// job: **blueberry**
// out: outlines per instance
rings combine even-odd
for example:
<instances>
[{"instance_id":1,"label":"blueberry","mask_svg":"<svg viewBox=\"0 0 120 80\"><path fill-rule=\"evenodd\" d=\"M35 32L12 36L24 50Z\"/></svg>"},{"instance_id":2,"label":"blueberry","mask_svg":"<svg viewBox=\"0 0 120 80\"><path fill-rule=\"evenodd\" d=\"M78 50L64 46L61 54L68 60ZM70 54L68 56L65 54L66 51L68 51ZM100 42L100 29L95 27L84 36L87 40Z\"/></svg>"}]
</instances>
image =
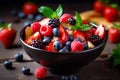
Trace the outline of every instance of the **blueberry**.
<instances>
[{"instance_id":1,"label":"blueberry","mask_svg":"<svg viewBox=\"0 0 120 80\"><path fill-rule=\"evenodd\" d=\"M30 73L30 68L26 67L28 66L23 66L25 67L22 67L22 73L25 75L29 75Z\"/></svg>"},{"instance_id":2,"label":"blueberry","mask_svg":"<svg viewBox=\"0 0 120 80\"><path fill-rule=\"evenodd\" d=\"M84 49L88 49L88 44L86 42L82 42Z\"/></svg>"},{"instance_id":3,"label":"blueberry","mask_svg":"<svg viewBox=\"0 0 120 80\"><path fill-rule=\"evenodd\" d=\"M56 50L58 50L62 49L62 43L59 41L55 41L53 45Z\"/></svg>"},{"instance_id":4,"label":"blueberry","mask_svg":"<svg viewBox=\"0 0 120 80\"><path fill-rule=\"evenodd\" d=\"M24 12L19 12L18 15L18 17L22 19L23 18L25 18L25 16Z\"/></svg>"},{"instance_id":5,"label":"blueberry","mask_svg":"<svg viewBox=\"0 0 120 80\"><path fill-rule=\"evenodd\" d=\"M67 46L70 51L71 48L71 41L67 41L65 45Z\"/></svg>"},{"instance_id":6,"label":"blueberry","mask_svg":"<svg viewBox=\"0 0 120 80\"><path fill-rule=\"evenodd\" d=\"M30 20L33 20L34 19L34 15L32 14L30 14L26 17Z\"/></svg>"},{"instance_id":7,"label":"blueberry","mask_svg":"<svg viewBox=\"0 0 120 80\"><path fill-rule=\"evenodd\" d=\"M19 62L23 61L23 55L19 53L17 53L14 55L15 61Z\"/></svg>"},{"instance_id":8,"label":"blueberry","mask_svg":"<svg viewBox=\"0 0 120 80\"><path fill-rule=\"evenodd\" d=\"M58 37L60 36L60 32L58 28L54 28L52 29L53 35L53 36Z\"/></svg>"},{"instance_id":9,"label":"blueberry","mask_svg":"<svg viewBox=\"0 0 120 80\"><path fill-rule=\"evenodd\" d=\"M33 22L29 21L28 21L24 22L24 24L25 28L27 26L31 26L29 25Z\"/></svg>"},{"instance_id":10,"label":"blueberry","mask_svg":"<svg viewBox=\"0 0 120 80\"><path fill-rule=\"evenodd\" d=\"M65 45L70 47L71 45L71 41L67 41L66 43L67 44Z\"/></svg>"},{"instance_id":11,"label":"blueberry","mask_svg":"<svg viewBox=\"0 0 120 80\"><path fill-rule=\"evenodd\" d=\"M16 10L12 9L14 10L11 10L11 14L12 16L16 16L18 14Z\"/></svg>"},{"instance_id":12,"label":"blueberry","mask_svg":"<svg viewBox=\"0 0 120 80\"><path fill-rule=\"evenodd\" d=\"M61 80L69 80L68 77L64 76L63 77L62 75Z\"/></svg>"},{"instance_id":13,"label":"blueberry","mask_svg":"<svg viewBox=\"0 0 120 80\"><path fill-rule=\"evenodd\" d=\"M4 65L6 69L11 69L12 67L12 62L7 60L5 62L4 60Z\"/></svg>"},{"instance_id":14,"label":"blueberry","mask_svg":"<svg viewBox=\"0 0 120 80\"><path fill-rule=\"evenodd\" d=\"M78 80L76 76L75 75L71 75L69 78L69 80Z\"/></svg>"},{"instance_id":15,"label":"blueberry","mask_svg":"<svg viewBox=\"0 0 120 80\"><path fill-rule=\"evenodd\" d=\"M72 35L68 35L70 36L68 37L69 41L73 41L74 39Z\"/></svg>"},{"instance_id":16,"label":"blueberry","mask_svg":"<svg viewBox=\"0 0 120 80\"><path fill-rule=\"evenodd\" d=\"M35 21L39 21L44 17L42 15L38 14L37 16L36 14Z\"/></svg>"},{"instance_id":17,"label":"blueberry","mask_svg":"<svg viewBox=\"0 0 120 80\"><path fill-rule=\"evenodd\" d=\"M44 36L43 43L46 45L50 43L51 39L51 37L49 36Z\"/></svg>"},{"instance_id":18,"label":"blueberry","mask_svg":"<svg viewBox=\"0 0 120 80\"><path fill-rule=\"evenodd\" d=\"M60 52L69 52L68 48L69 47L65 46L60 50L58 51Z\"/></svg>"}]
</instances>

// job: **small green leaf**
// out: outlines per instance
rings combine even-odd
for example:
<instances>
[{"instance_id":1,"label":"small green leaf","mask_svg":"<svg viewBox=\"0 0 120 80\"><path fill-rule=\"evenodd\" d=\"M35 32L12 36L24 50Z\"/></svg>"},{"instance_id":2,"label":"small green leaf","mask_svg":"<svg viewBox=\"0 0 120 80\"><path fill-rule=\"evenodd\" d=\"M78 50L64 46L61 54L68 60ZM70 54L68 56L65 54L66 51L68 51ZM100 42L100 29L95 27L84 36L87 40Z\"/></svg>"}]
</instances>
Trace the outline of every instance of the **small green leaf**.
<instances>
[{"instance_id":1,"label":"small green leaf","mask_svg":"<svg viewBox=\"0 0 120 80\"><path fill-rule=\"evenodd\" d=\"M90 25L85 24L83 25L82 25L81 29L82 31L86 31L92 28Z\"/></svg>"},{"instance_id":2,"label":"small green leaf","mask_svg":"<svg viewBox=\"0 0 120 80\"><path fill-rule=\"evenodd\" d=\"M77 11L75 12L76 16L76 25L78 26L82 25L82 19L79 13Z\"/></svg>"},{"instance_id":3,"label":"small green leaf","mask_svg":"<svg viewBox=\"0 0 120 80\"><path fill-rule=\"evenodd\" d=\"M10 22L7 26L8 29L10 30L12 26L12 24Z\"/></svg>"},{"instance_id":4,"label":"small green leaf","mask_svg":"<svg viewBox=\"0 0 120 80\"><path fill-rule=\"evenodd\" d=\"M120 24L113 24L113 27L120 30Z\"/></svg>"},{"instance_id":5,"label":"small green leaf","mask_svg":"<svg viewBox=\"0 0 120 80\"><path fill-rule=\"evenodd\" d=\"M118 44L117 44L115 49L112 49L111 53L112 51L112 56L111 57L113 61L113 65L111 66L115 67L119 65L120 65L120 43Z\"/></svg>"},{"instance_id":6,"label":"small green leaf","mask_svg":"<svg viewBox=\"0 0 120 80\"><path fill-rule=\"evenodd\" d=\"M62 15L63 11L62 7L63 6L59 5L55 12L57 14L57 18L58 18Z\"/></svg>"},{"instance_id":7,"label":"small green leaf","mask_svg":"<svg viewBox=\"0 0 120 80\"><path fill-rule=\"evenodd\" d=\"M52 18L53 16L54 10L47 6L40 6L42 7L38 8L39 12L43 14L45 17Z\"/></svg>"}]
</instances>

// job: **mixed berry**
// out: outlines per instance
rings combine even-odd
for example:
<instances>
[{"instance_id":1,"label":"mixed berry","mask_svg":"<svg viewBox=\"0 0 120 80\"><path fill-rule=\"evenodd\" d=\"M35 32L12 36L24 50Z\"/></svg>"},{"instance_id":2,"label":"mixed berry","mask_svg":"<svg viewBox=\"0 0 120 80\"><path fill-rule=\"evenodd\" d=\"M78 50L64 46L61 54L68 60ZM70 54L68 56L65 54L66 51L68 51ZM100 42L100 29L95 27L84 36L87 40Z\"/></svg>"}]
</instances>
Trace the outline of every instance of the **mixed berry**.
<instances>
[{"instance_id":1,"label":"mixed berry","mask_svg":"<svg viewBox=\"0 0 120 80\"><path fill-rule=\"evenodd\" d=\"M49 16L47 15L48 18L45 18L38 22L34 22L30 25L26 27L25 31L25 35L28 35L26 36L25 37L25 43L31 46L48 51L53 52L77 52L92 48L100 44L104 38L105 36L105 29L103 24L102 26L102 24L95 27L91 22L85 21L81 19L80 15L76 12L76 18L75 18L70 14L67 13L59 15L57 13L55 14L54 12L52 13L56 15ZM45 13L43 9L41 8L39 8L39 11L45 15L44 13ZM62 10L62 8L59 4L59 9ZM60 10L58 13L62 13ZM26 29L30 28L29 29L29 30ZM51 12L50 14L52 14Z\"/></svg>"}]
</instances>

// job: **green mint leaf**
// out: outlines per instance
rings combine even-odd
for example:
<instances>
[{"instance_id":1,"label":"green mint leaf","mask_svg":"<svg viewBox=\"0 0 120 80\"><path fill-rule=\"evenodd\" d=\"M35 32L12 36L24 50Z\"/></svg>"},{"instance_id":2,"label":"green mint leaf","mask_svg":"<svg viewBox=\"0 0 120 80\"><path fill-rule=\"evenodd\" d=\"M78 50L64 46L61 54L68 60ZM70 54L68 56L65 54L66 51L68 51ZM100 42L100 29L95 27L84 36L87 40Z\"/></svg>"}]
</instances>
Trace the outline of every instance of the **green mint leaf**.
<instances>
[{"instance_id":1,"label":"green mint leaf","mask_svg":"<svg viewBox=\"0 0 120 80\"><path fill-rule=\"evenodd\" d=\"M47 6L40 6L42 7L38 8L38 11L44 15L44 16L49 18L53 18L54 16L53 17L54 10ZM55 14L54 13L54 15L55 15Z\"/></svg>"},{"instance_id":2,"label":"green mint leaf","mask_svg":"<svg viewBox=\"0 0 120 80\"><path fill-rule=\"evenodd\" d=\"M56 18L57 17L58 18L62 15L63 11L62 7L63 6L59 5L55 12L55 14L57 14Z\"/></svg>"},{"instance_id":3,"label":"green mint leaf","mask_svg":"<svg viewBox=\"0 0 120 80\"><path fill-rule=\"evenodd\" d=\"M84 31L86 31L92 28L90 25L85 24L81 26L81 30Z\"/></svg>"},{"instance_id":4,"label":"green mint leaf","mask_svg":"<svg viewBox=\"0 0 120 80\"><path fill-rule=\"evenodd\" d=\"M111 57L113 61L112 60L113 64L112 66L115 67L120 65L120 43L118 44L117 44L115 49L112 49L111 53L112 51L112 56Z\"/></svg>"},{"instance_id":5,"label":"green mint leaf","mask_svg":"<svg viewBox=\"0 0 120 80\"><path fill-rule=\"evenodd\" d=\"M79 13L77 11L75 12L76 16L76 24L77 26L81 26L82 24L82 19Z\"/></svg>"},{"instance_id":6,"label":"green mint leaf","mask_svg":"<svg viewBox=\"0 0 120 80\"><path fill-rule=\"evenodd\" d=\"M107 0L98 0L101 2L105 4L107 4L111 1Z\"/></svg>"},{"instance_id":7,"label":"green mint leaf","mask_svg":"<svg viewBox=\"0 0 120 80\"><path fill-rule=\"evenodd\" d=\"M113 27L120 30L120 25L116 24L113 24Z\"/></svg>"}]
</instances>

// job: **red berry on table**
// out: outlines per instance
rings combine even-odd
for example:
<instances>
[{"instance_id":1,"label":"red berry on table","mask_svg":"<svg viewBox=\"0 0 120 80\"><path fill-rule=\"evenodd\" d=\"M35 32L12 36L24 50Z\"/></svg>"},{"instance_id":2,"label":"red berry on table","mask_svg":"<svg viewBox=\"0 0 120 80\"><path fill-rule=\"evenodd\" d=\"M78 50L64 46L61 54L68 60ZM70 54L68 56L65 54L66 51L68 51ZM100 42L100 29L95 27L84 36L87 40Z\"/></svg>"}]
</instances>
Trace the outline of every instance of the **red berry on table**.
<instances>
[{"instance_id":1,"label":"red berry on table","mask_svg":"<svg viewBox=\"0 0 120 80\"><path fill-rule=\"evenodd\" d=\"M36 14L37 12L38 7L37 6L35 3L27 2L25 2L23 6L23 10L26 16L27 15L32 14Z\"/></svg>"},{"instance_id":2,"label":"red berry on table","mask_svg":"<svg viewBox=\"0 0 120 80\"><path fill-rule=\"evenodd\" d=\"M99 13L102 13L104 9L105 5L104 3L99 0L96 0L93 5L94 10Z\"/></svg>"},{"instance_id":3,"label":"red berry on table","mask_svg":"<svg viewBox=\"0 0 120 80\"><path fill-rule=\"evenodd\" d=\"M40 33L45 36L49 36L52 35L52 27L51 27L48 25L42 25L40 28Z\"/></svg>"},{"instance_id":4,"label":"red berry on table","mask_svg":"<svg viewBox=\"0 0 120 80\"><path fill-rule=\"evenodd\" d=\"M106 6L108 7L105 7L104 12L103 11L104 17L105 17L107 21L112 22L117 20L119 13L119 11L115 8L108 6L110 7Z\"/></svg>"},{"instance_id":5,"label":"red berry on table","mask_svg":"<svg viewBox=\"0 0 120 80\"><path fill-rule=\"evenodd\" d=\"M47 69L44 67L39 67L35 70L34 74L36 78L41 79L46 77L47 75Z\"/></svg>"},{"instance_id":6,"label":"red berry on table","mask_svg":"<svg viewBox=\"0 0 120 80\"><path fill-rule=\"evenodd\" d=\"M111 27L109 30L108 34L109 40L111 43L116 43L120 42L120 30L117 28Z\"/></svg>"},{"instance_id":7,"label":"red berry on table","mask_svg":"<svg viewBox=\"0 0 120 80\"><path fill-rule=\"evenodd\" d=\"M13 44L14 40L15 42L16 34L16 30L13 28L12 28L11 24L6 24L8 25L4 25L0 30L0 40L4 46L6 48L10 48Z\"/></svg>"},{"instance_id":8,"label":"red berry on table","mask_svg":"<svg viewBox=\"0 0 120 80\"><path fill-rule=\"evenodd\" d=\"M35 32L39 31L41 26L39 22L35 22L31 24L31 29L34 33Z\"/></svg>"},{"instance_id":9,"label":"red berry on table","mask_svg":"<svg viewBox=\"0 0 120 80\"><path fill-rule=\"evenodd\" d=\"M64 22L67 23L69 18L73 17L71 15L66 13L67 14L63 14L60 18L60 22Z\"/></svg>"},{"instance_id":10,"label":"red berry on table","mask_svg":"<svg viewBox=\"0 0 120 80\"><path fill-rule=\"evenodd\" d=\"M72 52L75 52L82 51L84 48L83 44L79 41L75 40L71 43L71 48Z\"/></svg>"}]
</instances>

